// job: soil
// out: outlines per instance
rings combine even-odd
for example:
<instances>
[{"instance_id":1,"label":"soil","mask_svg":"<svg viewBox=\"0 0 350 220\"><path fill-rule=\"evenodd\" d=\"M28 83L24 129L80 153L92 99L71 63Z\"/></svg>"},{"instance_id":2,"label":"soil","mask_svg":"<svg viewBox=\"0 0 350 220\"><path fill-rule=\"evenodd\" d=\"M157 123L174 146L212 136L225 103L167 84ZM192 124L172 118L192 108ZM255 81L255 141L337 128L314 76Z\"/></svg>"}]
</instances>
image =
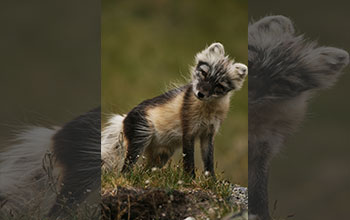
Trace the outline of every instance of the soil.
<instances>
[{"instance_id":1,"label":"soil","mask_svg":"<svg viewBox=\"0 0 350 220\"><path fill-rule=\"evenodd\" d=\"M133 220L131 219L139 220L158 219L162 220L179 219L184 219L188 217L195 217L195 219L203 219L205 214L211 208L213 199L214 196L209 192L197 190L192 190L184 192L176 190L168 190L152 188L148 189L118 187L112 191L106 192L102 195L102 219L107 220L111 219L115 220Z\"/></svg>"}]
</instances>

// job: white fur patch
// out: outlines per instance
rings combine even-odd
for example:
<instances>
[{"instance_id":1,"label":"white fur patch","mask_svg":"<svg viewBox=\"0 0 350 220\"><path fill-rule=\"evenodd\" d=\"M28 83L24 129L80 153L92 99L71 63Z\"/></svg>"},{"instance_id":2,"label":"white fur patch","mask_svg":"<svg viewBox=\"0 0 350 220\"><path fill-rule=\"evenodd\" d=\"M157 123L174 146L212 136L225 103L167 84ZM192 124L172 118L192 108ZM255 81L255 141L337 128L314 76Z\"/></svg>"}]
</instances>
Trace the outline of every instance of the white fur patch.
<instances>
[{"instance_id":1,"label":"white fur patch","mask_svg":"<svg viewBox=\"0 0 350 220\"><path fill-rule=\"evenodd\" d=\"M123 127L123 121L125 116L118 115L114 115L107 121L107 126L103 129L101 139L101 156L104 163L102 168L109 169L115 169L120 170L123 163L125 151L123 144L122 145L123 137L122 133Z\"/></svg>"},{"instance_id":2,"label":"white fur patch","mask_svg":"<svg viewBox=\"0 0 350 220\"><path fill-rule=\"evenodd\" d=\"M2 210L12 211L20 213L26 208L37 206L42 208L42 212L48 212L48 210L51 206L49 204L53 205L57 195L50 189L48 176L43 168L43 159L50 149L52 142L52 137L58 129L54 129L41 127L36 127L29 127L18 133L14 140L14 144L10 146L0 153L0 174L1 178L0 185L0 196L4 198L6 202Z\"/></svg>"},{"instance_id":3,"label":"white fur patch","mask_svg":"<svg viewBox=\"0 0 350 220\"><path fill-rule=\"evenodd\" d=\"M235 91L240 90L242 87L246 77L248 74L248 68L245 64L239 63L234 63L232 66L231 72L230 70L229 73L233 82L235 85Z\"/></svg>"}]
</instances>

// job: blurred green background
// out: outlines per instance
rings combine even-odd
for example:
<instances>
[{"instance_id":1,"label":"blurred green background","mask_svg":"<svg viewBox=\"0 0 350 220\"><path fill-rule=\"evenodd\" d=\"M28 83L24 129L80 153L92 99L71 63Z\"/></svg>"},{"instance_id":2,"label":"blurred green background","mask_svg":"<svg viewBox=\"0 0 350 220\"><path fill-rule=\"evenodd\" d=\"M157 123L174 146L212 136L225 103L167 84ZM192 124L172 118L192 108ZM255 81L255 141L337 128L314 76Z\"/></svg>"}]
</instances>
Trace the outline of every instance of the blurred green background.
<instances>
[{"instance_id":1,"label":"blurred green background","mask_svg":"<svg viewBox=\"0 0 350 220\"><path fill-rule=\"evenodd\" d=\"M5 1L0 6L0 24L1 28L0 41L0 98L1 102L0 115L0 151L8 145L7 141L22 127L32 125L59 126L88 111L100 105L100 3L96 1L87 2L80 0L67 0L51 2L40 0L36 0L28 2Z\"/></svg>"},{"instance_id":2,"label":"blurred green background","mask_svg":"<svg viewBox=\"0 0 350 220\"><path fill-rule=\"evenodd\" d=\"M239 62L247 63L247 28L248 22L247 1L240 0L236 1L229 0L215 1L208 0L194 1L179 0L175 1L157 0L148 1L144 0L133 1L121 0L117 1L106 0L102 2L102 102L103 121L111 113L125 114L143 100L162 94L172 82L185 82L184 78L189 76L189 66L193 63L195 54L211 43L217 41L223 43L227 52ZM240 184L247 185L247 174L248 170L247 155L247 84L241 91L236 93L232 100L232 108L216 139L215 152L215 160L218 166L217 172L224 171L225 178ZM196 153L197 168L201 157ZM179 158L180 149L176 157ZM200 149L196 148L197 153Z\"/></svg>"},{"instance_id":3,"label":"blurred green background","mask_svg":"<svg viewBox=\"0 0 350 220\"><path fill-rule=\"evenodd\" d=\"M294 213L295 217L290 219L306 220L315 219L319 220L340 219L349 219L350 177L350 119L349 115L350 109L350 104L348 100L350 91L350 70L348 66L334 87L319 93L311 100L308 112L305 121L297 133L289 138L280 156L273 161L270 176L270 198L271 206L276 199L278 203L275 215L281 217ZM295 24L299 33L305 33L308 39L317 40L320 45L338 47L350 51L350 27L348 23L350 19L349 11L350 7L349 1L318 1L314 0L310 1L297 0L293 1L279 1L275 0L265 1L249 0L249 19L258 19L266 15L279 14L290 17Z\"/></svg>"}]
</instances>

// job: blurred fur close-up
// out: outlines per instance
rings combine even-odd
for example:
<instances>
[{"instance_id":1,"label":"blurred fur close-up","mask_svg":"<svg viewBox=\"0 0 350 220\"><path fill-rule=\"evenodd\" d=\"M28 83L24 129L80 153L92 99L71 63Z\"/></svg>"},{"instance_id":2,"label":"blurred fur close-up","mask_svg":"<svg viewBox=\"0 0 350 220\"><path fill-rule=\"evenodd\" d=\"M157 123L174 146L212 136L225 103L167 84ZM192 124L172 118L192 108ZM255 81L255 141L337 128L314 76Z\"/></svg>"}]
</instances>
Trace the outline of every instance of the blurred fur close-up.
<instances>
[{"instance_id":1,"label":"blurred fur close-up","mask_svg":"<svg viewBox=\"0 0 350 220\"><path fill-rule=\"evenodd\" d=\"M100 195L100 109L96 108L100 103L100 13L98 1L85 2L79 1L61 1L49 2L36 0L31 2L21 3L8 1L0 7L0 23L3 28L0 38L0 96L1 100L0 117L0 220L6 220L83 219L97 219L99 215ZM84 203L89 197L89 203Z\"/></svg>"},{"instance_id":2,"label":"blurred fur close-up","mask_svg":"<svg viewBox=\"0 0 350 220\"><path fill-rule=\"evenodd\" d=\"M300 124L304 117L309 99L318 91L332 86L341 74L344 67L348 65L350 55L345 51L337 48L319 46L314 42L309 42L300 35L295 34L295 29L291 20L283 16L268 16L249 25L248 33L249 65L249 125L249 215L256 215L264 220L270 220L268 204L268 179L271 160L280 150L286 138L292 134Z\"/></svg>"},{"instance_id":3,"label":"blurred fur close-up","mask_svg":"<svg viewBox=\"0 0 350 220\"><path fill-rule=\"evenodd\" d=\"M103 163L102 182L103 218L125 219L129 217L139 219L176 219L194 216L200 219L210 216L214 219L219 219L225 214L246 209L246 189L248 170L248 157L247 145L248 129L247 86L244 79L248 72L245 66L247 58L247 1L222 1L218 2L204 1L154 1L150 2L140 1L135 2L125 1L104 1L102 7L102 125L103 129L102 142L102 155ZM215 127L211 128L202 120L200 111L208 107L222 111L215 120ZM177 202L162 204L162 190L170 191ZM201 149L194 141L199 132L206 131L207 141L202 137ZM158 202L150 199L151 195L160 197ZM140 209L144 211L143 218L139 215ZM243 201L234 200L234 194ZM226 100L219 104L214 100ZM186 140L186 133L191 134ZM204 210L211 208L210 213ZM207 82L203 79L213 79ZM123 204L127 202L130 208ZM140 200L134 201L139 196ZM174 211L185 209L181 212ZM124 174L120 174L121 168Z\"/></svg>"},{"instance_id":4,"label":"blurred fur close-up","mask_svg":"<svg viewBox=\"0 0 350 220\"><path fill-rule=\"evenodd\" d=\"M69 219L73 218L84 219L99 219L100 175L100 109L97 108L78 117L60 127L51 127L29 126L16 131L16 137L0 154L0 172L2 180L0 186L0 199L1 205L0 218L5 219L29 218L40 219L44 218L53 219Z\"/></svg>"},{"instance_id":5,"label":"blurred fur close-up","mask_svg":"<svg viewBox=\"0 0 350 220\"><path fill-rule=\"evenodd\" d=\"M268 184L270 214L276 219L284 219L288 216L294 216L290 219L306 220L313 219L323 220L332 219L348 219L348 200L350 193L348 186L350 181L349 168L349 131L350 119L349 114L350 106L346 100L349 93L350 77L346 51L350 51L350 30L344 23L350 19L348 11L349 1L339 0L330 2L320 1L305 1L299 0L287 2L272 0L268 2L249 1L249 21L258 21L267 15L283 15L291 20L289 24L284 32L290 33L293 29L294 34L272 34L266 43L256 43L256 46L261 45L266 49L266 47L281 49L270 56L274 57L286 50L284 44L277 44L283 38L285 43L299 39L303 46L298 49L294 47L295 43L290 45L288 52L294 51L304 57L300 61L308 57L305 49L309 48L313 56L306 61L306 65L299 65L307 68L298 72L314 70L326 73L327 77L320 76L319 80L314 81L316 88L333 85L331 87L318 92L312 91L312 97L303 105L308 108L298 114L294 113L291 119L295 121L303 117L302 123L297 126L296 132L289 132L276 157L271 161L269 185ZM305 85L310 84L299 80L298 74L293 74L296 78L285 88L292 88L300 82ZM268 30L262 27L259 36L268 36ZM306 67L319 59L315 68ZM275 62L276 70L281 68L281 62ZM292 109L302 109L302 106L293 105ZM319 57L316 51L326 50ZM250 77L254 77L254 71L250 69ZM249 91L253 85L249 78ZM296 94L301 93L294 89L289 89ZM252 119L249 112L249 127ZM332 70L324 72L320 70L327 70L327 66ZM286 89L284 94L292 94ZM278 87L274 87L274 91L278 92ZM278 28L277 24L271 28ZM256 28L255 33L260 32ZM289 35L289 41L285 35ZM261 68L261 72L267 70ZM276 75L276 79L281 78Z\"/></svg>"}]
</instances>

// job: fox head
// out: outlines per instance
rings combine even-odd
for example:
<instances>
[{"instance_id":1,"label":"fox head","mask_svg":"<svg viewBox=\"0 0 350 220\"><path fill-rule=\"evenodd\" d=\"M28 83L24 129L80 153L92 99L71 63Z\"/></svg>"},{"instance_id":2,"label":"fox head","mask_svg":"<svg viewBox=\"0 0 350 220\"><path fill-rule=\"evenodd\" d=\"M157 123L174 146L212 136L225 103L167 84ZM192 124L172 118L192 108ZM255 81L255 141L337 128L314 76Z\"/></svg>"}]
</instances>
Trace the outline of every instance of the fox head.
<instances>
[{"instance_id":1,"label":"fox head","mask_svg":"<svg viewBox=\"0 0 350 220\"><path fill-rule=\"evenodd\" d=\"M193 91L196 97L200 100L209 100L219 98L224 96L233 91L239 90L241 88L245 78L248 73L246 65L239 63L234 63L234 61L225 55L224 46L220 43L214 43L196 55L195 60L195 64L191 70L192 79Z\"/></svg>"}]
</instances>

